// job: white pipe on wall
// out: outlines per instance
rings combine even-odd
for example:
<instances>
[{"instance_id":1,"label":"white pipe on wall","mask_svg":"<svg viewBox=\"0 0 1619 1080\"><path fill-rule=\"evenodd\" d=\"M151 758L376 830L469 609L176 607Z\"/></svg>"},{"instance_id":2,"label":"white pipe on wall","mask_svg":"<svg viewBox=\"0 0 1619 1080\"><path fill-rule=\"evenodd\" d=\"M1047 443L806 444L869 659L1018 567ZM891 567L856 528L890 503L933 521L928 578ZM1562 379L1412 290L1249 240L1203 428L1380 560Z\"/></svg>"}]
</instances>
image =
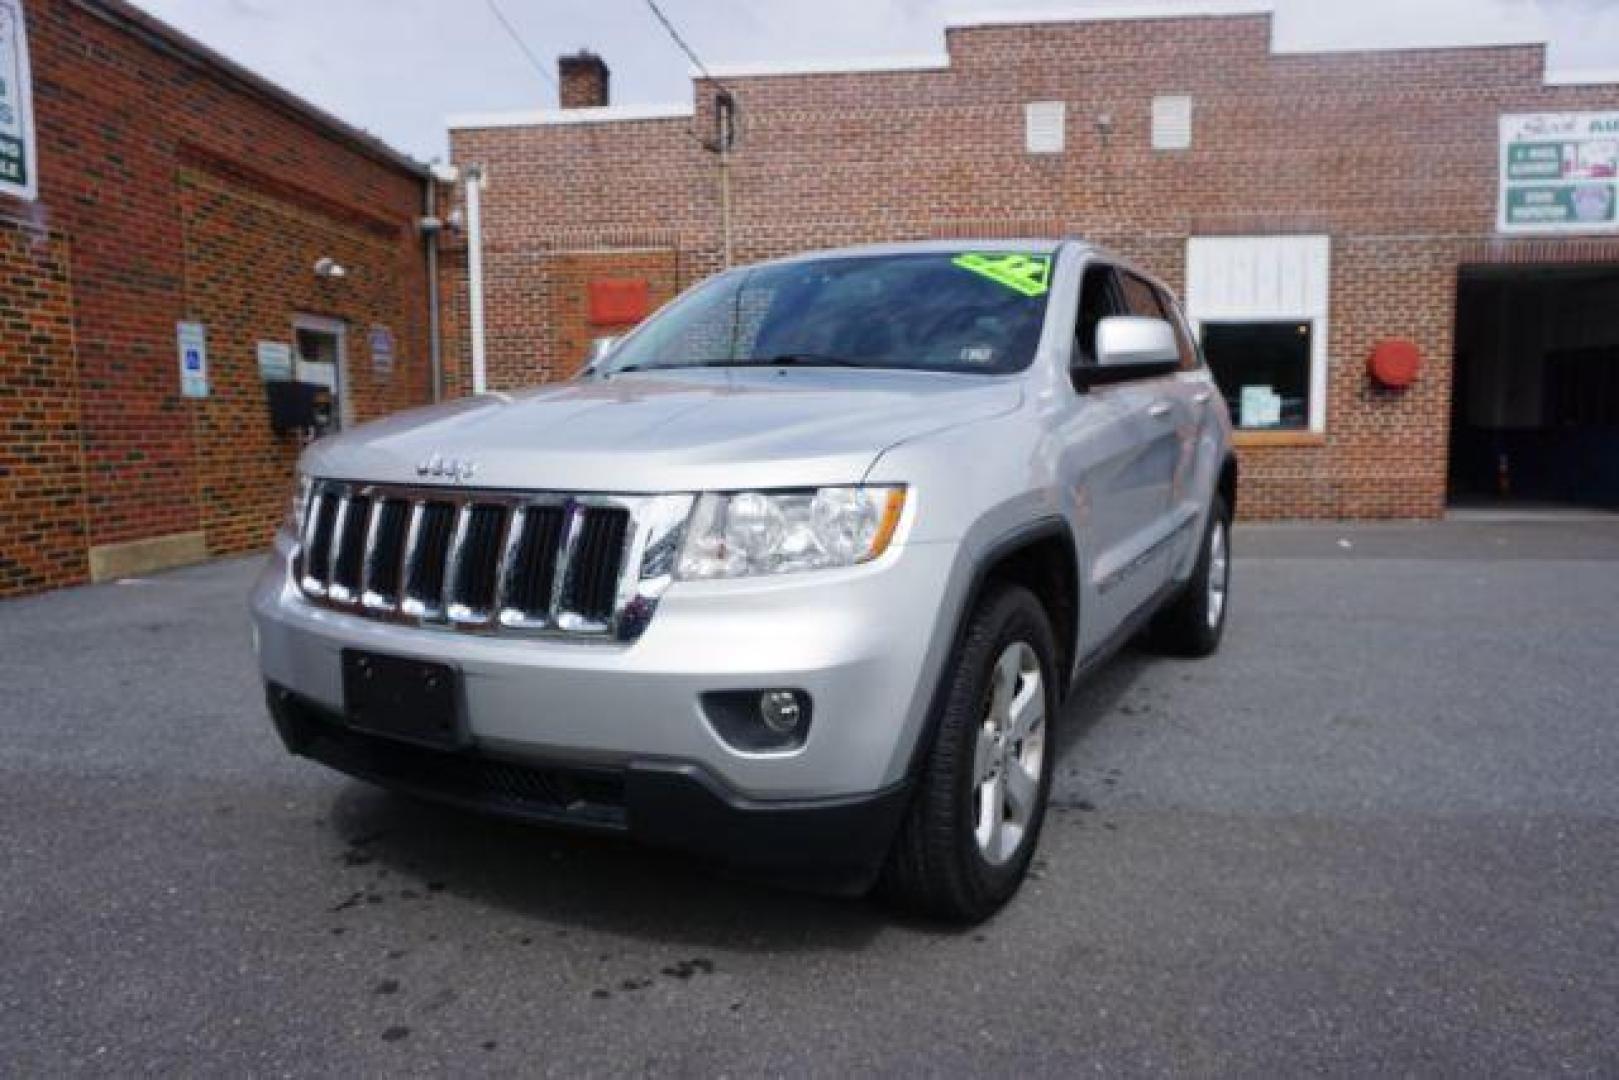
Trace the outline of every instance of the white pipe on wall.
<instances>
[{"instance_id":1,"label":"white pipe on wall","mask_svg":"<svg viewBox=\"0 0 1619 1080\"><path fill-rule=\"evenodd\" d=\"M481 211L481 194L484 184L484 174L481 166L470 166L465 170L468 243L469 302L472 361L472 387L474 395L486 392L486 368Z\"/></svg>"}]
</instances>

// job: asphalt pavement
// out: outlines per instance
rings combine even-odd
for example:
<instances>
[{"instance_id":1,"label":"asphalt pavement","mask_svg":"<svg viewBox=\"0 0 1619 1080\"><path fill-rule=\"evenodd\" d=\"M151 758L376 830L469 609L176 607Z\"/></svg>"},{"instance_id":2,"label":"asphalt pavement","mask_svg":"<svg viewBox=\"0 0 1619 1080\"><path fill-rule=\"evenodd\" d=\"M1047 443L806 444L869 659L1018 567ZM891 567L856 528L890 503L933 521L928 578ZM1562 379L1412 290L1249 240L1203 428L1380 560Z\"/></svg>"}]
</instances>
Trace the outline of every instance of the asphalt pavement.
<instances>
[{"instance_id":1,"label":"asphalt pavement","mask_svg":"<svg viewBox=\"0 0 1619 1080\"><path fill-rule=\"evenodd\" d=\"M1056 802L1029 886L1000 917L966 932L898 919L876 905L778 892L624 843L555 835L398 799L284 754L263 714L243 603L256 560L239 560L0 604L0 1074L815 1074L1616 1074L1619 1059L1619 519L1405 526L1250 527L1238 531L1232 620L1222 653L1197 663L1127 652L1097 675L1063 716Z\"/></svg>"}]
</instances>

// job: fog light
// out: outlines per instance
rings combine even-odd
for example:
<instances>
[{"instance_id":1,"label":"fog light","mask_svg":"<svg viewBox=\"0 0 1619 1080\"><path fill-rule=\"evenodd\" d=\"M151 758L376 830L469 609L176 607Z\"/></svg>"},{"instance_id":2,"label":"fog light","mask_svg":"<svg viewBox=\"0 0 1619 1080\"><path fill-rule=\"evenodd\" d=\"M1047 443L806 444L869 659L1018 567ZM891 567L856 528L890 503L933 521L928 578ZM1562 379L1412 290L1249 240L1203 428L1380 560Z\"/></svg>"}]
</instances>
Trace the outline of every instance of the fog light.
<instances>
[{"instance_id":1,"label":"fog light","mask_svg":"<svg viewBox=\"0 0 1619 1080\"><path fill-rule=\"evenodd\" d=\"M797 695L793 691L781 690L771 690L761 694L759 702L760 715L766 727L777 734L790 735L796 730L802 718L802 714Z\"/></svg>"},{"instance_id":2,"label":"fog light","mask_svg":"<svg viewBox=\"0 0 1619 1080\"><path fill-rule=\"evenodd\" d=\"M773 689L746 689L705 692L700 697L701 710L715 734L730 748L744 752L781 753L794 751L804 745L813 722L813 700L803 689Z\"/></svg>"}]
</instances>

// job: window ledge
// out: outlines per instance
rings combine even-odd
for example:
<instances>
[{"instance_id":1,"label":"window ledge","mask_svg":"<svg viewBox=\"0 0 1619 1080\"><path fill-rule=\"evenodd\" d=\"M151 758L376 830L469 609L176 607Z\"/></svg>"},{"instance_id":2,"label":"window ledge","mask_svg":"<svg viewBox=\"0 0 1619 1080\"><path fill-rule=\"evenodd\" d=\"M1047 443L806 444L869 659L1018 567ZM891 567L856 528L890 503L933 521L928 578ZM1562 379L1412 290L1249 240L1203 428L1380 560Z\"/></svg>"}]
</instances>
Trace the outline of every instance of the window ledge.
<instances>
[{"instance_id":1,"label":"window ledge","mask_svg":"<svg viewBox=\"0 0 1619 1080\"><path fill-rule=\"evenodd\" d=\"M1233 444L1238 447L1315 447L1324 446L1327 442L1325 433L1302 430L1248 430L1238 429L1233 432Z\"/></svg>"}]
</instances>

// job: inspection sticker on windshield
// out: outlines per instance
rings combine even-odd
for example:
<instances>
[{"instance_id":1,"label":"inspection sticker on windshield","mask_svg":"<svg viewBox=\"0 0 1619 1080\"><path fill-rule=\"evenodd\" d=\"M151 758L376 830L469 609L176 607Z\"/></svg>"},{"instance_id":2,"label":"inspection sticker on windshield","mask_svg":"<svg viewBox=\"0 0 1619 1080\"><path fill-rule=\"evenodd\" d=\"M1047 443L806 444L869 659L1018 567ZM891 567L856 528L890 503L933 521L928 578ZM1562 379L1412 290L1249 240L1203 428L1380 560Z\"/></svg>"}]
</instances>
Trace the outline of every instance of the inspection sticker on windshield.
<instances>
[{"instance_id":1,"label":"inspection sticker on windshield","mask_svg":"<svg viewBox=\"0 0 1619 1080\"><path fill-rule=\"evenodd\" d=\"M954 265L979 275L1029 297L1045 296L1049 289L1052 258L1048 256L1034 256L1017 253L1003 253L989 254L967 253L952 259Z\"/></svg>"}]
</instances>

